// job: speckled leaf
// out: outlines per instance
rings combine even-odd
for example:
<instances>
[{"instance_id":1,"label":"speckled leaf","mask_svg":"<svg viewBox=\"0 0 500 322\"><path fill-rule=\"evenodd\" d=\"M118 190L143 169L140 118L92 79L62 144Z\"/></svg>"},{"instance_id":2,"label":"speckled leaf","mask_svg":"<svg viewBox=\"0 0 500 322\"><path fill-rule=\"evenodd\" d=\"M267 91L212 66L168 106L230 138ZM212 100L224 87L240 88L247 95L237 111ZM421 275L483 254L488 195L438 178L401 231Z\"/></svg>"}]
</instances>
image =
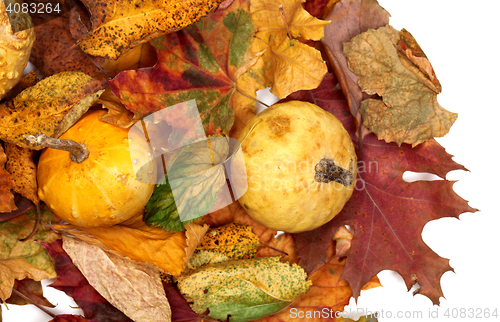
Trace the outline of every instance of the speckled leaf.
<instances>
[{"instance_id":1,"label":"speckled leaf","mask_svg":"<svg viewBox=\"0 0 500 322\"><path fill-rule=\"evenodd\" d=\"M27 277L39 281L42 279L55 277L55 271L53 266L53 262L45 250L37 241L43 241L52 242L58 238L57 234L48 228L40 225L34 236L28 240L24 241L20 241L20 239L29 236L35 225L37 214L36 210L32 209L21 215L5 221L0 222L0 258L0 298L3 300L9 298L15 279L21 280ZM49 221L53 220L53 213L42 209L40 221Z\"/></svg>"},{"instance_id":2,"label":"speckled leaf","mask_svg":"<svg viewBox=\"0 0 500 322\"><path fill-rule=\"evenodd\" d=\"M278 311L289 305L309 288L312 282L306 281L307 276L301 267L295 264L291 265L285 262L281 262L278 257L265 257L255 259L232 261L210 265L206 265L194 270L189 270L177 279L179 289L189 302L194 302L191 306L196 313L201 314L208 312L209 317L221 320L225 320L230 316L231 321L250 321Z\"/></svg>"},{"instance_id":3,"label":"speckled leaf","mask_svg":"<svg viewBox=\"0 0 500 322\"><path fill-rule=\"evenodd\" d=\"M350 43L345 44L344 51L348 59L349 66L359 78L359 85L367 94L379 94L383 100L367 99L362 102L360 111L363 117L364 125L377 134L378 139L383 139L387 142L395 142L399 145L406 143L415 146L434 137L444 136L457 118L457 114L445 110L437 103L437 95L441 90L439 83L432 72L423 72L423 64L415 65L406 55L412 55L403 50L400 32L389 26L374 30L370 30L353 38Z\"/></svg>"},{"instance_id":4,"label":"speckled leaf","mask_svg":"<svg viewBox=\"0 0 500 322\"><path fill-rule=\"evenodd\" d=\"M233 122L234 97L242 94L237 92L235 83L237 78L253 61L254 55L249 51L254 29L248 9L248 1L236 0L228 8L212 12L209 16L195 24L174 33L155 39L152 43L158 50L158 63L152 68L122 72L110 81L113 92L118 96L128 109L134 112L136 119L185 101L195 100L206 134L224 133L228 135ZM167 110L165 121L170 124L176 119L176 126L181 127L183 122L182 117L190 118L186 115L169 115ZM191 126L191 122L185 122L187 126Z\"/></svg>"},{"instance_id":5,"label":"speckled leaf","mask_svg":"<svg viewBox=\"0 0 500 322\"><path fill-rule=\"evenodd\" d=\"M33 45L30 60L41 72L48 76L67 71L79 71L87 74L93 76L103 64L105 60L104 58L92 56L83 52L76 44L82 37L87 34L90 27L90 18L84 7L80 4L75 6L74 0L57 0L61 7L72 8L57 18L47 13L37 12L31 12L30 14L35 25L36 40ZM39 7L44 6L48 0L30 0L30 2Z\"/></svg>"},{"instance_id":6,"label":"speckled leaf","mask_svg":"<svg viewBox=\"0 0 500 322\"><path fill-rule=\"evenodd\" d=\"M144 263L138 263L104 251L98 247L63 235L63 248L76 266L86 278L90 285L94 287L104 298L134 321L141 322L157 321L162 322L170 322L171 310L163 289L158 268Z\"/></svg>"},{"instance_id":7,"label":"speckled leaf","mask_svg":"<svg viewBox=\"0 0 500 322\"><path fill-rule=\"evenodd\" d=\"M10 190L15 186L14 181L12 177L5 169L5 164L7 160L7 157L5 153L2 145L0 143L0 212L10 212L17 209L14 200L14 196Z\"/></svg>"},{"instance_id":8,"label":"speckled leaf","mask_svg":"<svg viewBox=\"0 0 500 322\"><path fill-rule=\"evenodd\" d=\"M234 260L243 259L245 255L249 258L253 258L257 252L257 248L261 245L259 238L253 231L251 226L234 223L233 223L216 228L212 228L205 235L197 249L199 251L203 250L215 252L223 254L229 258Z\"/></svg>"},{"instance_id":9,"label":"speckled leaf","mask_svg":"<svg viewBox=\"0 0 500 322\"><path fill-rule=\"evenodd\" d=\"M11 174L14 182L13 190L30 200L35 204L39 204L40 201L38 196L37 189L36 166L33 159L34 150L17 146L6 142L5 145L5 149L7 156L6 170Z\"/></svg>"},{"instance_id":10,"label":"speckled leaf","mask_svg":"<svg viewBox=\"0 0 500 322\"><path fill-rule=\"evenodd\" d=\"M110 59L116 59L124 52L137 45L167 33L177 31L194 23L215 9L222 0L152 0L138 0L127 2L122 2L118 0L82 0L91 14L92 29L79 45L86 53Z\"/></svg>"},{"instance_id":11,"label":"speckled leaf","mask_svg":"<svg viewBox=\"0 0 500 322\"><path fill-rule=\"evenodd\" d=\"M32 145L22 136L43 133L52 137L59 137L84 114L97 99L107 85L105 81L98 81L80 72L64 72L44 79L35 85L28 88L15 97L13 101L0 105L0 138L8 142L19 146L39 150L43 147Z\"/></svg>"}]
</instances>

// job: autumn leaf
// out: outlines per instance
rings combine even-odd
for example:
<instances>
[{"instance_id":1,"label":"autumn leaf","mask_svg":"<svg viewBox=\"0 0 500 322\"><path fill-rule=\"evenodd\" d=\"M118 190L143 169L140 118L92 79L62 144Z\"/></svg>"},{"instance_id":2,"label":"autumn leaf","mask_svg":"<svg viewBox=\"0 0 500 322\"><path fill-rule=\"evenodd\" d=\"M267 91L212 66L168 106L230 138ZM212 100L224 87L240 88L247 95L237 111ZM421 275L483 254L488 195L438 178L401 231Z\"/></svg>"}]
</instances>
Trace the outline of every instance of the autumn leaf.
<instances>
[{"instance_id":1,"label":"autumn leaf","mask_svg":"<svg viewBox=\"0 0 500 322\"><path fill-rule=\"evenodd\" d=\"M44 79L33 86L28 88L15 97L12 103L5 103L0 105L0 138L7 142L39 151L42 147L32 144L24 138L24 135L30 135L42 133L55 138L60 136L80 118L97 99L107 85L105 81L97 81L82 73L76 72L65 72Z\"/></svg>"},{"instance_id":2,"label":"autumn leaf","mask_svg":"<svg viewBox=\"0 0 500 322\"><path fill-rule=\"evenodd\" d=\"M0 143L0 212L10 212L17 209L14 200L14 196L11 192L15 184L13 179L11 175L6 171L4 166L7 161L7 157L5 153L2 145Z\"/></svg>"},{"instance_id":3,"label":"autumn leaf","mask_svg":"<svg viewBox=\"0 0 500 322\"><path fill-rule=\"evenodd\" d=\"M172 322L205 322L203 321L211 322L215 321L205 316L201 316L197 314L193 311L184 297L180 293L178 289L171 283L164 283L164 289L172 310Z\"/></svg>"},{"instance_id":4,"label":"autumn leaf","mask_svg":"<svg viewBox=\"0 0 500 322\"><path fill-rule=\"evenodd\" d=\"M115 307L136 322L145 321L165 321L170 322L171 313L169 304L166 298L160 276L160 271L156 268L146 264L131 261L104 251L98 247L89 244L63 235L63 248L76 266L94 288Z\"/></svg>"},{"instance_id":5,"label":"autumn leaf","mask_svg":"<svg viewBox=\"0 0 500 322\"><path fill-rule=\"evenodd\" d=\"M31 238L25 241L21 241L22 238L30 235L35 225L37 218L37 213L35 209L32 209L27 212L14 218L0 222L0 244L4 246L0 248L0 299L5 300L10 297L14 284L14 280L21 280L28 278L38 281L48 278L53 278L56 276L52 260L44 249L37 241L43 241L52 242L58 238L57 234L45 227L39 227L35 235ZM49 221L53 220L53 214L43 209L41 213L41 221Z\"/></svg>"},{"instance_id":6,"label":"autumn leaf","mask_svg":"<svg viewBox=\"0 0 500 322\"><path fill-rule=\"evenodd\" d=\"M63 315L57 316L55 320L59 322L68 321L72 321L83 322L87 321L94 322L106 321L113 322L132 322L124 314L113 306L96 291L88 282L71 260L62 247L62 240L58 240L51 243L42 243L43 246L54 260L55 268L57 275L57 279L49 286L61 291L64 291L68 296L72 297L85 314L85 320L79 316Z\"/></svg>"},{"instance_id":7,"label":"autumn leaf","mask_svg":"<svg viewBox=\"0 0 500 322\"><path fill-rule=\"evenodd\" d=\"M357 298L363 285L382 270L388 269L397 271L403 278L409 290L417 281L421 287L420 293L428 297L437 304L442 293L439 281L444 272L451 270L447 260L434 253L423 241L421 235L424 225L429 221L445 217L458 217L460 213L476 211L454 192L452 188L453 182L444 179L449 171L465 168L452 160L450 155L434 140L430 140L414 148L406 144L399 147L396 143L386 143L380 140L373 134L368 134L363 141L363 158L359 160L358 176L354 193L340 214L331 221L315 230L294 235L298 252L306 271L310 272L316 267L325 261L325 251L339 226L350 225L355 231L345 268L342 273L342 278L348 281L353 291L353 296ZM289 98L314 102L340 119L350 134L356 148L355 125L347 104L339 90L332 90L337 83L334 77L330 76L316 90L299 92ZM444 180L407 182L402 178L405 171L422 172L435 174Z\"/></svg>"},{"instance_id":8,"label":"autumn leaf","mask_svg":"<svg viewBox=\"0 0 500 322\"><path fill-rule=\"evenodd\" d=\"M193 250L198 246L199 240L191 238L187 240L185 232L179 232L175 233L163 230L157 227L150 227L142 221L142 213L122 223L111 227L95 228L76 227L71 225L54 225L53 227L58 231L110 251L138 262L148 263L156 266L164 272L173 275L179 275L189 260L186 256L191 249ZM201 237L208 229L208 225L202 226L192 223L186 230L193 229L196 235Z\"/></svg>"},{"instance_id":9,"label":"autumn leaf","mask_svg":"<svg viewBox=\"0 0 500 322\"><path fill-rule=\"evenodd\" d=\"M268 228L252 219L246 212L242 206L240 205L238 201L234 201L227 206L204 216L206 223L212 227L218 227L232 223L235 223L252 227L252 231L256 234L262 244L266 245L272 241L277 232L277 231Z\"/></svg>"},{"instance_id":10,"label":"autumn leaf","mask_svg":"<svg viewBox=\"0 0 500 322\"><path fill-rule=\"evenodd\" d=\"M169 107L194 99L196 103L206 134L224 133L228 135L233 122L234 101L242 94L237 91L235 83L238 75L242 73L255 55L250 52L250 44L255 28L251 21L247 1L236 0L227 9L215 11L197 23L179 31L154 40L152 44L157 48L158 62L153 68L122 72L110 81L111 88L130 111L134 112L136 120L165 108L164 121L181 129L184 125L188 130L192 125L192 119L187 115L179 115L177 108L171 114Z\"/></svg>"},{"instance_id":11,"label":"autumn leaf","mask_svg":"<svg viewBox=\"0 0 500 322\"><path fill-rule=\"evenodd\" d=\"M79 43L80 48L88 54L115 60L123 53L131 48L167 33L177 31L194 23L215 9L222 0L212 1L193 0L175 1L171 0L139 1L127 3L123 3L116 0L84 0L83 2L91 14L92 31Z\"/></svg>"},{"instance_id":12,"label":"autumn leaf","mask_svg":"<svg viewBox=\"0 0 500 322\"><path fill-rule=\"evenodd\" d=\"M260 245L260 241L257 235L253 231L251 226L234 223L210 229L205 235L196 249L220 253L225 255L234 260L243 259L244 257L253 258L257 252L257 249Z\"/></svg>"},{"instance_id":13,"label":"autumn leaf","mask_svg":"<svg viewBox=\"0 0 500 322\"><path fill-rule=\"evenodd\" d=\"M6 142L5 145L5 149L7 156L6 170L11 174L14 184L13 190L32 201L35 205L39 205L40 202L37 191L36 166L33 159L34 151L27 148L22 148Z\"/></svg>"},{"instance_id":14,"label":"autumn leaf","mask_svg":"<svg viewBox=\"0 0 500 322\"><path fill-rule=\"evenodd\" d=\"M119 73L126 70L137 70L137 69L153 67L157 61L156 49L150 43L146 42L132 48L119 57L117 60L106 60L102 66L102 68L109 76L114 77Z\"/></svg>"},{"instance_id":15,"label":"autumn leaf","mask_svg":"<svg viewBox=\"0 0 500 322\"><path fill-rule=\"evenodd\" d=\"M289 322L296 321L299 316L301 321L325 321L326 317L313 312L334 312L327 317L336 322L335 312L343 312L345 306L349 304L352 293L349 284L340 278L346 262L344 257L339 257L336 251L337 243L331 239L328 242L328 247L327 252L323 254L325 261L309 274L308 280L312 282L309 291L302 295L287 308L272 315L261 318L257 322ZM282 239L277 244L278 249L286 249L278 247L280 244L291 249L295 248L292 236L294 234L289 234L290 237L281 237L285 235L281 235L276 239ZM362 288L366 290L381 286L376 276Z\"/></svg>"},{"instance_id":16,"label":"autumn leaf","mask_svg":"<svg viewBox=\"0 0 500 322\"><path fill-rule=\"evenodd\" d=\"M97 100L95 104L101 104L102 107L108 110L107 114L105 114L99 117L99 120L124 128L129 128L134 124L133 117L133 113L126 109L117 96L112 93L110 87L107 87Z\"/></svg>"},{"instance_id":17,"label":"autumn leaf","mask_svg":"<svg viewBox=\"0 0 500 322\"><path fill-rule=\"evenodd\" d=\"M362 91L358 84L358 77L349 69L347 61L343 51L343 44L349 41L354 37L370 29L376 29L388 24L390 15L386 10L379 5L377 0L342 0L335 3L332 12L324 19L332 21L325 28L325 37L321 40L331 67L341 86L344 95L347 99L352 115L356 117L358 127L361 123L361 116L359 111L362 99L364 99Z\"/></svg>"},{"instance_id":18,"label":"autumn leaf","mask_svg":"<svg viewBox=\"0 0 500 322\"><path fill-rule=\"evenodd\" d=\"M352 39L350 43L345 44L344 50L349 62L349 66L359 78L359 84L362 90L370 94L379 94L383 100L367 99L362 102L360 111L363 117L364 125L377 134L378 139L383 139L387 142L396 142L399 146L403 143L410 143L413 147L434 137L444 136L457 118L457 114L445 110L437 103L437 94L441 92L441 88L430 66L431 71L422 70L423 64L430 65L426 59L415 65L416 59L408 60L407 55L412 57L411 53L405 52L405 56L399 54L402 40L400 32L389 26L374 30L370 30ZM410 41L414 42L413 37L408 37Z\"/></svg>"},{"instance_id":19,"label":"autumn leaf","mask_svg":"<svg viewBox=\"0 0 500 322\"><path fill-rule=\"evenodd\" d=\"M317 87L328 70L319 51L294 39L290 39L287 32L293 37L299 37L312 40L320 40L323 36L324 27L330 22L320 20L310 15L302 6L302 0L285 1L273 0L253 0L251 4L252 21L257 26L258 30L252 43L252 50L256 52L264 52L260 60L265 63L261 65L257 64L251 70L253 74L262 75L265 80L264 87L271 87L270 91L282 99L294 91L310 89ZM280 13L280 4L283 8L283 18Z\"/></svg>"},{"instance_id":20,"label":"autumn leaf","mask_svg":"<svg viewBox=\"0 0 500 322\"><path fill-rule=\"evenodd\" d=\"M35 281L27 278L22 280L15 280L13 289L15 289L22 294L31 300L31 302L26 301L26 299L14 293L12 293L11 297L5 301L6 303L18 305L36 304L52 308L56 307L46 299L43 295L43 290L42 285L40 281Z\"/></svg>"},{"instance_id":21,"label":"autumn leaf","mask_svg":"<svg viewBox=\"0 0 500 322\"><path fill-rule=\"evenodd\" d=\"M30 62L34 64L41 72L48 76L67 71L78 71L93 76L104 63L106 59L99 57L92 56L83 52L76 44L81 38L87 34L90 27L90 18L83 6L77 5L72 0L59 0L57 3L61 5L61 9L66 8L70 9L60 16L38 11L30 14L35 25L36 40L33 45L30 58ZM48 3L44 0L33 0L29 2L39 7Z\"/></svg>"},{"instance_id":22,"label":"autumn leaf","mask_svg":"<svg viewBox=\"0 0 500 322\"><path fill-rule=\"evenodd\" d=\"M252 259L232 261L202 266L194 270L189 270L176 279L180 291L189 302L194 302L191 306L196 313L203 314L208 311L208 316L215 319L224 320L230 317L232 321L249 321L275 312L291 304L296 298L309 289L310 283L306 281L307 276L299 266L281 262L278 257L264 257Z\"/></svg>"}]
</instances>

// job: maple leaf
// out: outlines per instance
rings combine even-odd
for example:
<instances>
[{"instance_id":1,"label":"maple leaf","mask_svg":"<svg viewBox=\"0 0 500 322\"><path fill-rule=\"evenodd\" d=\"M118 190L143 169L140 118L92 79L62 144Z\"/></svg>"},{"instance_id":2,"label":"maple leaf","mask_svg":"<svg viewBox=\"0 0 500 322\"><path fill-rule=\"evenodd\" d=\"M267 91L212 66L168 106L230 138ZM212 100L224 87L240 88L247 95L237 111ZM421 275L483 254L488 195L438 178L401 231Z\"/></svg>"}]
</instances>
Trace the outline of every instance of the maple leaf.
<instances>
[{"instance_id":1,"label":"maple leaf","mask_svg":"<svg viewBox=\"0 0 500 322\"><path fill-rule=\"evenodd\" d=\"M342 0L334 4L333 11L324 19L332 21L325 28L325 37L321 41L324 47L326 56L335 75L339 81L340 85L349 105L352 115L356 117L357 121L357 125L361 124L361 116L359 112L361 101L364 99L362 91L358 84L358 77L349 69L346 57L343 52L343 43L349 41L354 37L370 29L376 29L388 24L390 15L386 10L379 5L377 0Z\"/></svg>"},{"instance_id":2,"label":"maple leaf","mask_svg":"<svg viewBox=\"0 0 500 322\"><path fill-rule=\"evenodd\" d=\"M443 136L447 133L457 117L457 113L452 113L442 108L437 101L437 94L441 92L441 87L428 61L425 57L415 57L405 44L409 43L418 46L412 36L407 31L399 32L390 26L386 26L375 30L369 30L353 38L350 43L345 44L344 50L349 62L349 66L359 77L358 83L363 90L369 94L379 94L383 100L373 99L363 100L360 111L363 116L364 125L377 134L378 138L383 139L387 142L406 143L412 144L413 147L431 138ZM404 50L405 56L398 54Z\"/></svg>"},{"instance_id":3,"label":"maple leaf","mask_svg":"<svg viewBox=\"0 0 500 322\"><path fill-rule=\"evenodd\" d=\"M153 68L122 72L109 82L113 91L121 100L126 107L135 114L135 120L165 108L164 120L169 124L180 128L184 126L190 128L192 124L188 115L179 115L177 108L170 112L169 107L195 98L206 134L223 133L228 135L233 122L233 108L238 96L243 96L236 88L235 82L239 75L248 68L256 54L249 52L250 44L255 28L251 22L247 1L239 0L233 2L227 9L215 11L197 23L179 31L154 40L152 44L157 48L158 62Z\"/></svg>"},{"instance_id":4,"label":"maple leaf","mask_svg":"<svg viewBox=\"0 0 500 322\"><path fill-rule=\"evenodd\" d=\"M105 81L98 81L80 72L65 72L46 78L17 95L12 102L0 104L0 138L7 142L23 147L39 150L43 147L31 143L23 136L42 133L55 138L60 136L80 118L97 99L107 85Z\"/></svg>"},{"instance_id":5,"label":"maple leaf","mask_svg":"<svg viewBox=\"0 0 500 322\"><path fill-rule=\"evenodd\" d=\"M270 91L281 99L295 91L310 89L317 87L328 70L319 51L294 39L289 39L288 31L292 37L299 37L312 40L320 40L323 36L323 28L330 22L320 20L310 15L302 6L303 0L284 1L274 0L253 0L251 4L252 21L259 28L252 43L253 52L264 52L256 65L251 68L252 73L263 78L264 87L271 87ZM280 14L280 6L282 6L283 18Z\"/></svg>"},{"instance_id":6,"label":"maple leaf","mask_svg":"<svg viewBox=\"0 0 500 322\"><path fill-rule=\"evenodd\" d=\"M172 312L172 322L201 322L205 321L210 322L216 321L205 316L201 316L197 314L192 310L190 306L186 300L181 294L177 288L171 283L163 283L164 289L168 300L171 306Z\"/></svg>"},{"instance_id":7,"label":"maple leaf","mask_svg":"<svg viewBox=\"0 0 500 322\"><path fill-rule=\"evenodd\" d=\"M358 297L361 289L369 280L379 272L386 269L394 270L402 276L408 288L418 282L421 287L420 293L429 297L436 305L442 293L439 282L443 273L451 269L447 260L434 253L423 241L421 235L424 225L430 221L445 217L458 217L461 213L478 211L471 207L452 190L453 182L445 179L447 172L454 170L467 170L462 166L455 162L436 141L432 139L414 148L406 144L399 147L396 143L386 143L380 140L373 133L366 136L363 141L363 156L358 166L358 176L354 193L340 214L331 221L315 230L294 235L297 245L297 251L307 272L313 271L314 267L325 261L325 254L329 241L340 226L351 225L355 231L345 268L342 273L342 278L348 281L353 291L354 297ZM295 93L290 99L300 99L314 102L340 119L356 144L354 120L340 90L334 88L338 84L332 74L315 90ZM444 180L407 182L402 179L404 171L423 172L435 174Z\"/></svg>"},{"instance_id":8,"label":"maple leaf","mask_svg":"<svg viewBox=\"0 0 500 322\"><path fill-rule=\"evenodd\" d=\"M14 284L14 280L20 280L28 278L38 281L48 278L54 278L55 274L54 267L51 259L47 253L37 240L51 242L58 238L57 234L45 227L40 227L32 238L24 241L19 240L22 238L30 235L34 227L37 220L37 212L34 208L25 213L10 219L0 222L0 244L3 245L0 249L0 299L5 300L10 297ZM41 213L41 221L49 221L53 220L53 214L43 209Z\"/></svg>"},{"instance_id":9,"label":"maple leaf","mask_svg":"<svg viewBox=\"0 0 500 322\"><path fill-rule=\"evenodd\" d=\"M160 276L160 272L157 268L147 264L134 262L113 254L104 251L98 247L63 235L63 248L76 266L94 288L115 307L136 322L147 321L163 321L170 322L171 313L169 304L166 298Z\"/></svg>"},{"instance_id":10,"label":"maple leaf","mask_svg":"<svg viewBox=\"0 0 500 322\"><path fill-rule=\"evenodd\" d=\"M11 191L15 184L13 179L11 175L5 170L4 166L7 161L7 157L5 153L2 145L0 143L0 212L10 212L17 209L14 200L14 196Z\"/></svg>"},{"instance_id":11,"label":"maple leaf","mask_svg":"<svg viewBox=\"0 0 500 322\"><path fill-rule=\"evenodd\" d=\"M72 297L84 313L85 319L78 316L64 315L56 317L55 321L61 322L66 321L81 321L98 322L102 321L119 322L133 322L130 319L104 299L88 282L71 260L62 247L62 240L57 240L51 243L41 243L54 261L55 269L57 273L57 279L49 286L61 291L65 292L68 296Z\"/></svg>"},{"instance_id":12,"label":"maple leaf","mask_svg":"<svg viewBox=\"0 0 500 322\"><path fill-rule=\"evenodd\" d=\"M180 1L168 0L138 1L123 3L118 0L84 0L83 2L91 14L92 31L79 43L80 48L89 54L115 60L124 52L131 48L167 33L177 31L194 23L215 9L222 0L211 1L201 0L186 0Z\"/></svg>"}]
</instances>

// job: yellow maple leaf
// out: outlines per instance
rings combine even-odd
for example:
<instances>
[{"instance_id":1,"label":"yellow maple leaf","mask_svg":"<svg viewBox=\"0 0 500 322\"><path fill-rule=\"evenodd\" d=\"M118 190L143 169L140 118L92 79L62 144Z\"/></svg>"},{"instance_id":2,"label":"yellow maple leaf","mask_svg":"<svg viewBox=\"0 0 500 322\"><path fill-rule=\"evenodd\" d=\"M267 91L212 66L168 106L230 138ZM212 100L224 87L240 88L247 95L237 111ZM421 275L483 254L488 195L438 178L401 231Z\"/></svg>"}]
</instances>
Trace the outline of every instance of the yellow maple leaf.
<instances>
[{"instance_id":1,"label":"yellow maple leaf","mask_svg":"<svg viewBox=\"0 0 500 322\"><path fill-rule=\"evenodd\" d=\"M318 19L310 15L302 6L303 0L284 1L274 0L253 0L250 7L253 23L259 28L252 43L252 51L257 52L265 51L260 59L264 61L263 65L254 65L251 69L255 75L260 74L265 77L266 82L265 86L271 87L271 92L280 98L284 98L292 92L316 88L320 83L327 71L326 65L319 51L294 39L289 39L288 31L292 37L299 37L310 40L320 40L323 36L324 27L330 22ZM260 67L264 69L260 72L255 70Z\"/></svg>"}]
</instances>

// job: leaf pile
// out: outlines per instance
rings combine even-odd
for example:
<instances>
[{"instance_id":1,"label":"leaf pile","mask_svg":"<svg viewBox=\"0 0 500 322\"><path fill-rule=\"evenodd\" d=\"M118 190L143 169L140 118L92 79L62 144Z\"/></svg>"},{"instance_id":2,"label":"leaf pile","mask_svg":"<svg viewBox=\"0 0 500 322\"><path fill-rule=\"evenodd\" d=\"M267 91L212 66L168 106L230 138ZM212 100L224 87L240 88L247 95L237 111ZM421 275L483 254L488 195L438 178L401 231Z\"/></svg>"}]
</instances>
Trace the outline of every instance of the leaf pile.
<instances>
[{"instance_id":1,"label":"leaf pile","mask_svg":"<svg viewBox=\"0 0 500 322\"><path fill-rule=\"evenodd\" d=\"M442 293L439 278L452 267L422 241L422 229L430 221L476 211L453 191L453 182L446 180L447 172L464 169L433 138L447 133L458 116L442 108L436 100L442 88L428 58L408 30L397 31L389 25L389 13L374 0L224 0L156 0L152 1L84 0L80 3L63 0L64 13L57 15L34 13L36 39L30 59L36 67L0 106L0 299L8 303L53 306L42 294L41 279L56 278L51 286L73 297L85 316L57 315L52 321L252 321L292 321L295 311L306 321L320 321L315 313L325 309L339 313L360 291L380 286L376 276L381 270L392 269L402 276L408 289L418 282L419 292L438 304ZM316 230L293 234L276 232L253 220L237 200L245 191L229 165L242 161L242 152L236 139L255 113L256 92L267 87L283 101L296 100L314 103L340 119L354 143L359 162L354 193L339 215ZM57 139L89 109L108 109L100 120L124 128L135 128L145 135L158 166L155 191L143 210L124 222L110 227L79 227L61 222L38 198L37 169L40 148L29 142L24 135L43 133ZM402 177L405 171L433 173L443 180L407 182Z\"/></svg>"}]
</instances>

